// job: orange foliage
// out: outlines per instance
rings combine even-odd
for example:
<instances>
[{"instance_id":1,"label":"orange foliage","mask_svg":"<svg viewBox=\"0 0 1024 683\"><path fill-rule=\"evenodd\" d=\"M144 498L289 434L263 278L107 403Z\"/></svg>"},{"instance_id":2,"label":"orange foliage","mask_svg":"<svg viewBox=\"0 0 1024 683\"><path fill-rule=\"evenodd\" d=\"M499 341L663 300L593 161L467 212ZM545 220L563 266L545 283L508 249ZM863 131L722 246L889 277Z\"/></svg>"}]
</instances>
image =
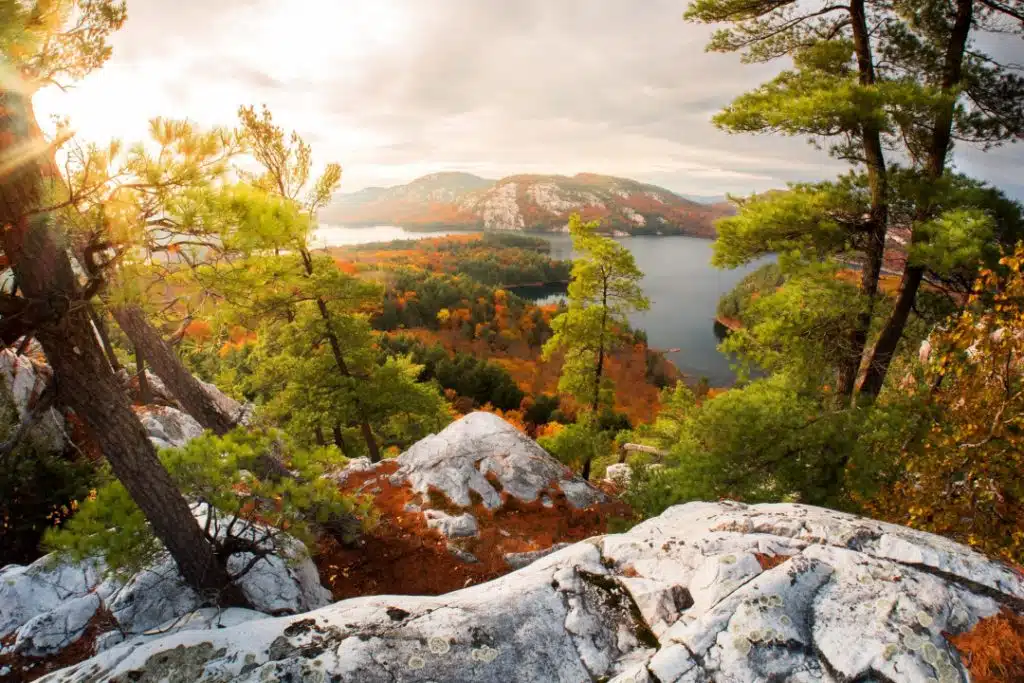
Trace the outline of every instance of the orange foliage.
<instances>
[{"instance_id":1,"label":"orange foliage","mask_svg":"<svg viewBox=\"0 0 1024 683\"><path fill-rule=\"evenodd\" d=\"M185 327L184 336L201 344L212 339L212 329L209 323L204 320L193 320Z\"/></svg>"},{"instance_id":2,"label":"orange foliage","mask_svg":"<svg viewBox=\"0 0 1024 683\"><path fill-rule=\"evenodd\" d=\"M350 261L338 258L335 258L336 265L340 271L352 275L356 275L359 271L358 266L354 263Z\"/></svg>"},{"instance_id":3,"label":"orange foliage","mask_svg":"<svg viewBox=\"0 0 1024 683\"><path fill-rule=\"evenodd\" d=\"M533 395L545 394L558 395L558 383L562 365L562 356L557 354L547 361L541 358L539 349L531 348L522 340L514 340L505 350L493 349L482 339L467 340L457 329L444 329L436 331L420 328L402 330L395 333L412 336L427 345L439 344L449 351L457 351L484 358L503 367L525 393ZM608 359L606 367L607 376L615 382L616 392L615 408L627 415L634 424L645 423L653 420L659 408L659 389L647 381L646 347L641 344L620 349ZM576 408L570 399L563 396L561 410L568 415L574 414Z\"/></svg>"},{"instance_id":4,"label":"orange foliage","mask_svg":"<svg viewBox=\"0 0 1024 683\"><path fill-rule=\"evenodd\" d=\"M229 331L227 341L220 347L219 354L222 357L226 356L233 350L240 350L248 344L255 342L258 338L257 333L240 326L233 326Z\"/></svg>"},{"instance_id":5,"label":"orange foliage","mask_svg":"<svg viewBox=\"0 0 1024 683\"><path fill-rule=\"evenodd\" d=\"M982 620L969 632L956 635L946 635L948 639L960 653L963 662L975 683L1000 683L1024 681L1024 617L1005 608L1001 613Z\"/></svg>"}]
</instances>

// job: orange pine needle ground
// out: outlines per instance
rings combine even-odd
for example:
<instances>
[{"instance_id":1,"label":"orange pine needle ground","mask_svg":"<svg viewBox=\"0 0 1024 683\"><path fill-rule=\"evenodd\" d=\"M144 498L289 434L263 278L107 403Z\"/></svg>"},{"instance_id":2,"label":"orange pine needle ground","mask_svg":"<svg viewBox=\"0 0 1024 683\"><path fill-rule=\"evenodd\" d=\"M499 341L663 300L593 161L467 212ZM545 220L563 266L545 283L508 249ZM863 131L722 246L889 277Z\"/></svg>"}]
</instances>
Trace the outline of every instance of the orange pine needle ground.
<instances>
[{"instance_id":1,"label":"orange pine needle ground","mask_svg":"<svg viewBox=\"0 0 1024 683\"><path fill-rule=\"evenodd\" d=\"M999 614L982 620L969 632L956 635L947 635L947 639L955 646L960 653L964 665L968 670L974 683L1024 683L1024 617L1009 610L1004 610Z\"/></svg>"}]
</instances>

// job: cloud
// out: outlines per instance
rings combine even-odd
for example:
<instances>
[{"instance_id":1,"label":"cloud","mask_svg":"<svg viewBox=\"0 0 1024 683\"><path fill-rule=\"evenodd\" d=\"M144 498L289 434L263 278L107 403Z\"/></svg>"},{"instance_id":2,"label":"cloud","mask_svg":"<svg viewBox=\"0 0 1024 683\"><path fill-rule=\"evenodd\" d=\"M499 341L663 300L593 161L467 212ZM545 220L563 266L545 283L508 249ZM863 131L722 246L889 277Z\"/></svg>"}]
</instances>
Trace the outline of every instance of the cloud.
<instances>
[{"instance_id":1,"label":"cloud","mask_svg":"<svg viewBox=\"0 0 1024 683\"><path fill-rule=\"evenodd\" d=\"M114 93L127 104L95 115L96 128L135 131L132 120L162 113L212 123L232 123L237 105L266 102L283 125L297 129L311 141L318 160L338 160L345 166L345 191L408 180L435 170L464 170L494 177L520 172L601 172L635 177L685 193L716 195L769 189L792 181L829 177L843 167L801 140L728 134L712 126L709 118L735 96L770 77L778 66L742 65L737 56L705 53L709 29L682 21L683 0L435 0L218 0L177 0L170 11L165 0L131 0L127 27L116 37L114 57L104 71L82 84L82 98ZM1000 184L1014 184L1022 158L1020 148L1009 148L990 156L967 152L958 156L964 169Z\"/></svg>"}]
</instances>

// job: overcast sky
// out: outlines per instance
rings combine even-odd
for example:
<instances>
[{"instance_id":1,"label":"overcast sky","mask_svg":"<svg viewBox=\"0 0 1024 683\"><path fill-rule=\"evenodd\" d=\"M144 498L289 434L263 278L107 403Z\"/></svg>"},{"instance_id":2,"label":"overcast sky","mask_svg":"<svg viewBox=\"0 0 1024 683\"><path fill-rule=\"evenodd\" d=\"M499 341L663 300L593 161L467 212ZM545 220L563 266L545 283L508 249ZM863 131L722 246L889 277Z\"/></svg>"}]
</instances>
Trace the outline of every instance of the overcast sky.
<instances>
[{"instance_id":1,"label":"overcast sky","mask_svg":"<svg viewBox=\"0 0 1024 683\"><path fill-rule=\"evenodd\" d=\"M344 169L343 191L401 183L437 170L462 170L493 178L516 173L572 173L587 171L631 177L693 195L745 193L783 186L789 180L826 178L838 167L802 140L727 135L710 125L710 116L739 93L771 75L767 68L741 65L736 55L711 55L702 51L709 31L681 20L686 0L169 0L128 0L128 23L114 38L111 62L66 94L48 90L37 96L37 114L70 114L81 138L141 140L150 116L189 118L204 124L233 124L238 105L268 103L280 124L300 131L312 144L317 161L339 161ZM962 170L986 179L1024 198L1024 147L1017 145L989 154L960 154Z\"/></svg>"}]
</instances>

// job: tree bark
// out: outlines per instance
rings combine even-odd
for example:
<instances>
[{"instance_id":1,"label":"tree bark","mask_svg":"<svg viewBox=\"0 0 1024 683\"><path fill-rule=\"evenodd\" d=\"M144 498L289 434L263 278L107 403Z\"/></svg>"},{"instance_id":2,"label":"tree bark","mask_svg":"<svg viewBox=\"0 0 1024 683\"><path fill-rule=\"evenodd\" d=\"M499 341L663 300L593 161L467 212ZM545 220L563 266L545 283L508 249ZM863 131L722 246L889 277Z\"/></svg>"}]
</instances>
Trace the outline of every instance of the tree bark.
<instances>
[{"instance_id":1,"label":"tree bark","mask_svg":"<svg viewBox=\"0 0 1024 683\"><path fill-rule=\"evenodd\" d=\"M873 123L867 123L862 126L862 143L870 190L870 204L864 262L861 273L860 289L867 301L867 308L858 314L853 328L849 333L839 369L836 395L841 400L850 400L854 393L870 329L883 261L889 213L887 170L879 127ZM860 82L864 86L875 85L876 77L865 9L865 0L853 0L850 5L851 23Z\"/></svg>"},{"instance_id":2,"label":"tree bark","mask_svg":"<svg viewBox=\"0 0 1024 683\"><path fill-rule=\"evenodd\" d=\"M332 426L332 434L335 445L336 445L345 457L350 457L344 438L343 430L340 425L336 424Z\"/></svg>"},{"instance_id":3,"label":"tree bark","mask_svg":"<svg viewBox=\"0 0 1024 683\"><path fill-rule=\"evenodd\" d=\"M112 344L110 340L106 324L103 318L98 314L93 306L90 303L88 307L90 317L95 328L103 349L107 357L112 369L115 373L121 370L121 366L118 360Z\"/></svg>"},{"instance_id":4,"label":"tree bark","mask_svg":"<svg viewBox=\"0 0 1024 683\"><path fill-rule=\"evenodd\" d=\"M602 312L601 329L599 338L598 355L595 365L594 379L595 385L591 408L592 416L595 421L594 428L599 429L600 388L605 358L605 350L606 330L608 314L608 276L604 277L602 292ZM586 481L590 480L592 455L588 455L581 469L581 477Z\"/></svg>"},{"instance_id":5,"label":"tree bark","mask_svg":"<svg viewBox=\"0 0 1024 683\"><path fill-rule=\"evenodd\" d=\"M932 126L931 137L925 170L927 179L937 182L944 174L951 141L956 99L953 91L963 80L963 61L973 19L973 0L956 0L956 14L946 49L941 86L943 91L950 97L950 102L937 113ZM920 266L907 266L904 271L896 304L875 344L860 387L860 392L868 401L877 396L883 386L893 355L902 336L924 275L924 268ZM917 212L915 223L919 223L930 217L932 209L925 201ZM910 249L920 238L919 231L915 230L911 234Z\"/></svg>"},{"instance_id":6,"label":"tree bark","mask_svg":"<svg viewBox=\"0 0 1024 683\"><path fill-rule=\"evenodd\" d=\"M184 366L180 359L158 331L149 321L144 311L136 305L129 304L120 306L112 306L111 311L116 321L142 355L185 411L194 418L205 428L219 435L225 434L236 426L233 416L225 415L210 395L197 380Z\"/></svg>"},{"instance_id":7,"label":"tree bark","mask_svg":"<svg viewBox=\"0 0 1024 683\"><path fill-rule=\"evenodd\" d=\"M37 302L46 313L35 331L54 373L60 400L80 417L121 481L177 564L183 578L209 602L243 605L247 603L240 589L235 587L195 520L188 505L159 459L98 343L84 299L64 244L47 213L35 213L62 184L52 156L37 126L28 95L14 90L0 90L0 156L11 160L16 149L39 149L40 154L0 177L0 222L4 252L27 300Z\"/></svg>"},{"instance_id":8,"label":"tree bark","mask_svg":"<svg viewBox=\"0 0 1024 683\"><path fill-rule=\"evenodd\" d=\"M135 351L136 367L139 390L139 400L142 405L148 405L153 403L153 397L146 374L145 360L138 348L136 346Z\"/></svg>"}]
</instances>

